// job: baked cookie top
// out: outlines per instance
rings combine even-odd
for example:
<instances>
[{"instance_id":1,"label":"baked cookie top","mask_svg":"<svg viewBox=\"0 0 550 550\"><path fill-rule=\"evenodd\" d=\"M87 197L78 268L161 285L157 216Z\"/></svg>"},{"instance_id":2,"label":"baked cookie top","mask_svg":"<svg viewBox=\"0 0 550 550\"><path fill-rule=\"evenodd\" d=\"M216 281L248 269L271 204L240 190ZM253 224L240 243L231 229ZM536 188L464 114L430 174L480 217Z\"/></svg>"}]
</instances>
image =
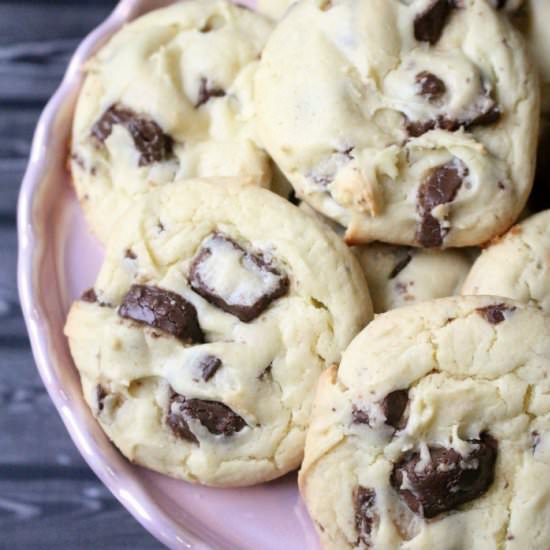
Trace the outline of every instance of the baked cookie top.
<instances>
[{"instance_id":1,"label":"baked cookie top","mask_svg":"<svg viewBox=\"0 0 550 550\"><path fill-rule=\"evenodd\" d=\"M407 307L380 315L356 337L345 352L340 367L326 371L319 382L300 478L301 489L326 550L407 548L411 550L446 549L461 550L546 548L550 546L550 523L547 516L550 502L550 377L550 319L537 310L503 298L477 296L448 298Z\"/></svg>"},{"instance_id":2,"label":"baked cookie top","mask_svg":"<svg viewBox=\"0 0 550 550\"><path fill-rule=\"evenodd\" d=\"M357 246L353 249L365 273L375 313L382 313L392 309L424 301L451 296L460 292L463 282L469 271L473 260L464 250L451 250L437 251L390 245L379 243L373 243L368 245Z\"/></svg>"},{"instance_id":3,"label":"baked cookie top","mask_svg":"<svg viewBox=\"0 0 550 550\"><path fill-rule=\"evenodd\" d=\"M484 249L469 273L462 288L462 294L489 294L503 296L540 307L545 313L550 313L550 209L530 217L514 227L506 234Z\"/></svg>"},{"instance_id":4,"label":"baked cookie top","mask_svg":"<svg viewBox=\"0 0 550 550\"><path fill-rule=\"evenodd\" d=\"M252 95L252 77L272 25L260 15L222 0L188 0L150 13L123 27L86 65L86 79L78 101L73 127L71 169L76 190L94 232L103 240L107 240L115 221L133 199L151 189L184 178L208 176L237 176L245 184L268 185L270 178L270 164L266 154L257 143Z\"/></svg>"},{"instance_id":5,"label":"baked cookie top","mask_svg":"<svg viewBox=\"0 0 550 550\"><path fill-rule=\"evenodd\" d=\"M297 0L255 0L255 9L260 13L274 20L280 20L285 14L291 5L297 2Z\"/></svg>"},{"instance_id":6,"label":"baked cookie top","mask_svg":"<svg viewBox=\"0 0 550 550\"><path fill-rule=\"evenodd\" d=\"M315 387L322 370L340 359L341 352L372 317L372 308L364 276L357 261L340 239L287 201L263 189L223 180L193 180L162 187L139 200L121 219L94 287L72 306L65 329L76 366L81 375L86 398L106 433L129 459L172 476L217 486L248 485L277 477L299 466Z\"/></svg>"},{"instance_id":7,"label":"baked cookie top","mask_svg":"<svg viewBox=\"0 0 550 550\"><path fill-rule=\"evenodd\" d=\"M510 227L525 204L532 182L538 123L539 95L536 76L521 38L505 16L501 15L484 0L465 0L459 4L441 0L304 0L292 8L279 24L268 41L254 82L260 134L266 147L296 189L297 195L347 228L346 240L355 244L374 240L425 247L467 246L481 243Z\"/></svg>"}]
</instances>

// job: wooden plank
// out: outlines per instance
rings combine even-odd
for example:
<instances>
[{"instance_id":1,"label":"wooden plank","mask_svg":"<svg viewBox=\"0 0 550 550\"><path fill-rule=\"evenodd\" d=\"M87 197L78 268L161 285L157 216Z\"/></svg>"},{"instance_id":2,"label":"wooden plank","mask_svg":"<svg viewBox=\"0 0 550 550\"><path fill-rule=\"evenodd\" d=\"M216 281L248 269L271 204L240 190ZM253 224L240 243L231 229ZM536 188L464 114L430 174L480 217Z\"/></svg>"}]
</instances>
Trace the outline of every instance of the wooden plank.
<instances>
[{"instance_id":1,"label":"wooden plank","mask_svg":"<svg viewBox=\"0 0 550 550\"><path fill-rule=\"evenodd\" d=\"M2 535L1 548L16 548L20 550L31 550L112 549L134 548L138 550L158 550L162 546L139 526L127 512L115 501L106 488L82 469L72 471L62 466L46 470L42 468L26 468L27 478L20 467L16 465L12 467L0 467L0 531Z\"/></svg>"}]
</instances>

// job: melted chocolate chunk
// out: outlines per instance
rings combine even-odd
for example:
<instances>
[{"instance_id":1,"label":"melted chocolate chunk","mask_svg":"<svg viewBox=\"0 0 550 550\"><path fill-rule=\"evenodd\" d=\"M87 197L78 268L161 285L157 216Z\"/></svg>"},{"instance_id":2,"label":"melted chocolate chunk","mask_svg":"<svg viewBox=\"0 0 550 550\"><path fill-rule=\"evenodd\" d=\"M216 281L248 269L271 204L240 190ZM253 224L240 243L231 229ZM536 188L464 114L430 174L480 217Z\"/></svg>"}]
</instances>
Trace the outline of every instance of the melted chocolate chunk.
<instances>
[{"instance_id":1,"label":"melted chocolate chunk","mask_svg":"<svg viewBox=\"0 0 550 550\"><path fill-rule=\"evenodd\" d=\"M375 510L376 498L376 492L372 489L359 486L354 493L355 527L358 534L358 544L361 542L369 547L372 541L371 535L374 524L379 520Z\"/></svg>"},{"instance_id":2,"label":"melted chocolate chunk","mask_svg":"<svg viewBox=\"0 0 550 550\"><path fill-rule=\"evenodd\" d=\"M498 445L496 440L488 434L482 434L480 440L469 441L477 447L465 458L453 449L436 446L429 447L430 459L426 464L419 452L408 452L400 461L394 465L390 480L392 486L405 501L408 507L414 512L426 518L433 518L442 513L450 511L483 495L489 488L493 482Z\"/></svg>"},{"instance_id":3,"label":"melted chocolate chunk","mask_svg":"<svg viewBox=\"0 0 550 550\"><path fill-rule=\"evenodd\" d=\"M404 257L398 261L390 273L388 279L390 280L395 278L405 269L412 259L412 254L409 250Z\"/></svg>"},{"instance_id":4,"label":"melted chocolate chunk","mask_svg":"<svg viewBox=\"0 0 550 550\"><path fill-rule=\"evenodd\" d=\"M414 25L414 35L417 41L427 42L432 45L438 42L447 23L452 10L455 6L453 0L434 0L426 10L415 18Z\"/></svg>"},{"instance_id":5,"label":"melted chocolate chunk","mask_svg":"<svg viewBox=\"0 0 550 550\"><path fill-rule=\"evenodd\" d=\"M214 87L209 88L207 79L203 77L200 81L200 83L197 101L195 104L195 108L198 108L207 103L211 98L216 98L223 97L227 94L222 88Z\"/></svg>"},{"instance_id":6,"label":"melted chocolate chunk","mask_svg":"<svg viewBox=\"0 0 550 550\"><path fill-rule=\"evenodd\" d=\"M240 431L247 426L246 421L223 403L198 399L183 399L181 410L185 416L198 420L211 434L229 436Z\"/></svg>"},{"instance_id":7,"label":"melted chocolate chunk","mask_svg":"<svg viewBox=\"0 0 550 550\"><path fill-rule=\"evenodd\" d=\"M142 323L173 335L185 343L204 343L204 336L199 323L195 307L181 296L173 292L153 286L139 285L133 285L124 298L118 312L121 317Z\"/></svg>"},{"instance_id":8,"label":"melted chocolate chunk","mask_svg":"<svg viewBox=\"0 0 550 550\"><path fill-rule=\"evenodd\" d=\"M275 267L260 253L247 252L244 248L230 238L220 233L215 233L206 241L193 261L190 269L189 282L194 291L201 295L205 300L226 312L236 316L242 321L247 323L255 319L262 314L273 301L287 294L290 285L288 277ZM240 270L242 277L234 277L235 283L231 288L227 288L226 280L222 281L220 267L226 261L239 266L234 269ZM242 280L248 280L249 288L243 288Z\"/></svg>"},{"instance_id":9,"label":"melted chocolate chunk","mask_svg":"<svg viewBox=\"0 0 550 550\"><path fill-rule=\"evenodd\" d=\"M485 112L481 113L477 116L471 120L463 123L466 129L470 129L477 126L488 126L496 123L500 120L501 114L501 110L496 104L492 104Z\"/></svg>"},{"instance_id":10,"label":"melted chocolate chunk","mask_svg":"<svg viewBox=\"0 0 550 550\"><path fill-rule=\"evenodd\" d=\"M98 298L94 288L90 288L83 293L80 299L82 301L90 303L94 303L98 302Z\"/></svg>"},{"instance_id":11,"label":"melted chocolate chunk","mask_svg":"<svg viewBox=\"0 0 550 550\"><path fill-rule=\"evenodd\" d=\"M439 221L431 213L436 206L448 203L453 201L463 182L463 178L468 172L466 167L457 161L453 161L435 168L422 184L418 192L418 208L421 218L416 237L420 245L428 248L441 246L448 230L442 228Z\"/></svg>"},{"instance_id":12,"label":"melted chocolate chunk","mask_svg":"<svg viewBox=\"0 0 550 550\"><path fill-rule=\"evenodd\" d=\"M513 306L509 306L502 303L479 308L476 310L485 320L491 324L496 325L506 320L505 313L510 313L517 309Z\"/></svg>"},{"instance_id":13,"label":"melted chocolate chunk","mask_svg":"<svg viewBox=\"0 0 550 550\"><path fill-rule=\"evenodd\" d=\"M359 408L355 404L352 407L352 422L356 424L366 424L370 426L370 420L369 416L367 412Z\"/></svg>"},{"instance_id":14,"label":"melted chocolate chunk","mask_svg":"<svg viewBox=\"0 0 550 550\"><path fill-rule=\"evenodd\" d=\"M166 417L166 423L176 437L198 444L199 441L190 429L188 424L184 416L184 410L185 398L182 396L174 393L171 398L169 406L169 411Z\"/></svg>"},{"instance_id":15,"label":"melted chocolate chunk","mask_svg":"<svg viewBox=\"0 0 550 550\"><path fill-rule=\"evenodd\" d=\"M381 402L381 407L386 419L385 423L390 426L398 430L403 429L406 425L408 419L404 415L406 409L409 401L408 392L407 390L397 390L387 395Z\"/></svg>"},{"instance_id":16,"label":"melted chocolate chunk","mask_svg":"<svg viewBox=\"0 0 550 550\"><path fill-rule=\"evenodd\" d=\"M102 145L111 134L114 125L121 125L129 132L136 148L140 154L139 166L144 166L163 161L171 157L173 153L173 139L168 135L164 133L162 129L157 123L143 115L139 115L130 109L116 103L108 109L92 127L91 134L98 144Z\"/></svg>"},{"instance_id":17,"label":"melted chocolate chunk","mask_svg":"<svg viewBox=\"0 0 550 550\"><path fill-rule=\"evenodd\" d=\"M419 89L420 95L425 96L430 102L439 99L446 91L446 87L444 82L434 74L427 71L423 71L417 74L415 79Z\"/></svg>"},{"instance_id":18,"label":"melted chocolate chunk","mask_svg":"<svg viewBox=\"0 0 550 550\"><path fill-rule=\"evenodd\" d=\"M200 363L200 367L202 371L202 377L204 381L209 381L215 374L222 365L222 361L218 357L211 355L207 355L201 359Z\"/></svg>"}]
</instances>

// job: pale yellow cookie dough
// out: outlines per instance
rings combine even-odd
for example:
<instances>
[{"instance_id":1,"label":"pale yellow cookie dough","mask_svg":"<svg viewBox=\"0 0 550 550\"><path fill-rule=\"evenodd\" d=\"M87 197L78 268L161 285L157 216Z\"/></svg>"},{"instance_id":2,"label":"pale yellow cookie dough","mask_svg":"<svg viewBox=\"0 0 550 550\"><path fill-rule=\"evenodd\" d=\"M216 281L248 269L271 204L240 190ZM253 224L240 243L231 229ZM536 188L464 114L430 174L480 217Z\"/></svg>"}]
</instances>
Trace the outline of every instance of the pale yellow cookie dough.
<instances>
[{"instance_id":1,"label":"pale yellow cookie dough","mask_svg":"<svg viewBox=\"0 0 550 550\"><path fill-rule=\"evenodd\" d=\"M152 189L183 178L210 176L238 176L242 183L267 186L271 177L269 158L258 143L254 121L255 115L252 97L252 80L262 49L273 26L267 19L251 11L222 0L188 0L150 13L123 27L86 65L86 79L78 101L73 127L71 169L76 190L92 229L103 242L108 238L118 217L135 198Z\"/></svg>"},{"instance_id":2,"label":"pale yellow cookie dough","mask_svg":"<svg viewBox=\"0 0 550 550\"><path fill-rule=\"evenodd\" d=\"M76 366L80 373L86 399L106 433L129 460L174 477L216 486L243 486L272 479L300 466L316 381L323 370L340 359L341 352L372 317L372 307L363 273L357 261L341 239L287 201L266 190L227 180L190 180L161 188L140 199L118 222L118 232L108 244L105 261L93 289L72 306L65 329Z\"/></svg>"},{"instance_id":3,"label":"pale yellow cookie dough","mask_svg":"<svg viewBox=\"0 0 550 550\"><path fill-rule=\"evenodd\" d=\"M407 307L380 315L356 337L345 352L341 364L323 373L318 388L299 481L302 493L325 550L436 550L534 550L550 548L550 349L550 319L537 310L503 298L478 296L448 298Z\"/></svg>"},{"instance_id":4,"label":"pale yellow cookie dough","mask_svg":"<svg viewBox=\"0 0 550 550\"><path fill-rule=\"evenodd\" d=\"M258 12L274 20L279 20L283 17L290 7L298 1L296 0L255 0L255 7Z\"/></svg>"},{"instance_id":5,"label":"pale yellow cookie dough","mask_svg":"<svg viewBox=\"0 0 550 550\"><path fill-rule=\"evenodd\" d=\"M346 241L355 244L377 240L393 243L429 247L467 246L482 243L510 227L523 208L532 184L539 112L539 93L536 75L522 39L505 16L498 14L486 0L466 0L453 10L445 0L418 0L406 2L395 0L302 0L287 13L268 40L254 83L260 135L265 146L300 195L322 213L346 227ZM431 7L443 6L448 13L433 24Z\"/></svg>"}]
</instances>

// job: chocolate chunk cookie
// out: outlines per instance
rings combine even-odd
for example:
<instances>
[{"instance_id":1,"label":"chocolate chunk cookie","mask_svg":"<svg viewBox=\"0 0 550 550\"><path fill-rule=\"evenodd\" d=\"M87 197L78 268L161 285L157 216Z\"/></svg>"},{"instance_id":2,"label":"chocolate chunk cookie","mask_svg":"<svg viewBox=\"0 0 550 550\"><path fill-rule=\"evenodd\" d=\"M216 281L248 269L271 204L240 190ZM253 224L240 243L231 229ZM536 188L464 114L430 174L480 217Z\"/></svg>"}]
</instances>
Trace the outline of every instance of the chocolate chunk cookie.
<instances>
[{"instance_id":1,"label":"chocolate chunk cookie","mask_svg":"<svg viewBox=\"0 0 550 550\"><path fill-rule=\"evenodd\" d=\"M188 0L163 9L155 10L125 26L86 64L86 76L74 117L70 166L75 188L93 232L103 241L109 237L116 221L132 201L152 188L173 183L176 179L218 176L238 176L243 183L264 186L269 185L271 170L268 156L256 141L251 89L253 77L260 53L271 30L271 23L260 15L223 0Z\"/></svg>"},{"instance_id":2,"label":"chocolate chunk cookie","mask_svg":"<svg viewBox=\"0 0 550 550\"><path fill-rule=\"evenodd\" d=\"M504 235L486 247L473 265L462 287L462 294L487 294L498 295L514 299L523 303L537 306L546 313L550 313L550 210L546 210L528 218L512 228Z\"/></svg>"},{"instance_id":3,"label":"chocolate chunk cookie","mask_svg":"<svg viewBox=\"0 0 550 550\"><path fill-rule=\"evenodd\" d=\"M164 186L139 199L118 222L118 231L108 243L105 262L93 287L72 305L65 329L74 361L79 371L86 400L106 434L129 460L171 476L215 486L243 486L272 479L300 466L315 386L322 371L340 359L341 352L372 317L372 307L363 273L357 260L340 238L281 197L264 189L226 180L187 180ZM392 396L386 406L389 422L397 426L402 420L403 397Z\"/></svg>"},{"instance_id":4,"label":"chocolate chunk cookie","mask_svg":"<svg viewBox=\"0 0 550 550\"><path fill-rule=\"evenodd\" d=\"M334 367L324 373L319 382L299 480L301 491L326 550L384 550L392 548L466 550L550 548L550 529L547 515L550 502L550 379L550 319L537 309L499 297L472 296L447 298L406 307L377 316L349 345L338 368Z\"/></svg>"},{"instance_id":5,"label":"chocolate chunk cookie","mask_svg":"<svg viewBox=\"0 0 550 550\"><path fill-rule=\"evenodd\" d=\"M353 247L353 249L360 262L366 276L375 312L380 313L399 307L433 299L451 296L459 293L473 262L468 253L461 250L452 249L441 251L427 250L409 247L389 245L381 243Z\"/></svg>"},{"instance_id":6,"label":"chocolate chunk cookie","mask_svg":"<svg viewBox=\"0 0 550 550\"><path fill-rule=\"evenodd\" d=\"M350 245L378 241L425 248L443 248L478 245L507 230L522 211L532 185L540 100L534 66L517 29L486 0L304 0L291 7L268 40L254 81L259 133L266 148L292 184L300 198L347 229L344 237Z\"/></svg>"}]
</instances>

